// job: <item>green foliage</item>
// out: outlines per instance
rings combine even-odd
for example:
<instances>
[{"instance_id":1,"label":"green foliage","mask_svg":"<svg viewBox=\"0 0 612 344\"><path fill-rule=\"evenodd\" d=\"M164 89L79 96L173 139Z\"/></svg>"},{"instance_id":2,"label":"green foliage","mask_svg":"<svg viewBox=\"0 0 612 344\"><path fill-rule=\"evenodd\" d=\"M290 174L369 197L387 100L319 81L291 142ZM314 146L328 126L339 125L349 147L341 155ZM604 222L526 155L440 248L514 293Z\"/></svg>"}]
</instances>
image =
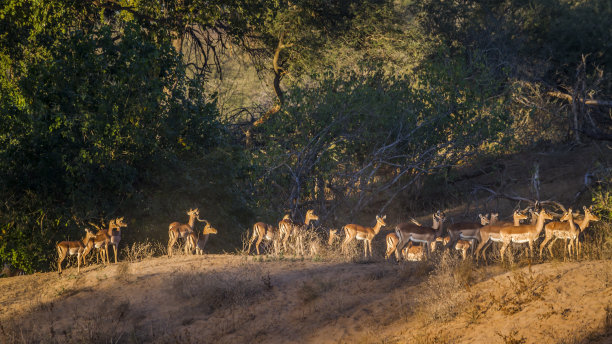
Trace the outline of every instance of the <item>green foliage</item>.
<instances>
[{"instance_id":1,"label":"green foliage","mask_svg":"<svg viewBox=\"0 0 612 344\"><path fill-rule=\"evenodd\" d=\"M344 201L346 197L360 197L359 205L350 209L355 212L381 194L389 199L419 178L444 168L466 157L488 140L497 139L498 127L506 125L498 102L487 103L488 93L460 82L465 78L465 68L431 64L432 68L417 78L386 76L380 73L329 73L313 77L309 88L296 87L289 90L290 100L279 115L268 121L258 134L261 139L252 153L259 170L260 195L274 192L282 196L269 199L261 198L266 206L282 209L289 207L293 209L315 202L319 207L326 208L326 200L333 198L335 202ZM476 111L486 105L488 111ZM414 192L419 189L415 185L410 189Z\"/></svg>"},{"instance_id":2,"label":"green foliage","mask_svg":"<svg viewBox=\"0 0 612 344\"><path fill-rule=\"evenodd\" d=\"M82 233L77 220L105 217L136 208L128 217L142 216L150 205L146 198L151 189L168 192L164 203L156 207L181 206L187 208L205 197L211 186L199 178L217 178L219 184L232 185L240 170L232 168L235 157L226 133L218 122L215 104L202 98L199 83L186 80L180 59L168 44L153 42L145 31L134 25L128 25L118 38L108 27L102 27L92 35L77 29L67 37L58 39L49 49L51 57L31 66L18 85L27 105L23 109L8 103L1 113L3 126L0 135L0 181L5 202L0 211L3 235L0 241L0 258L28 271L46 268L56 240L77 240ZM226 196L223 201L240 206L241 202Z\"/></svg>"}]
</instances>

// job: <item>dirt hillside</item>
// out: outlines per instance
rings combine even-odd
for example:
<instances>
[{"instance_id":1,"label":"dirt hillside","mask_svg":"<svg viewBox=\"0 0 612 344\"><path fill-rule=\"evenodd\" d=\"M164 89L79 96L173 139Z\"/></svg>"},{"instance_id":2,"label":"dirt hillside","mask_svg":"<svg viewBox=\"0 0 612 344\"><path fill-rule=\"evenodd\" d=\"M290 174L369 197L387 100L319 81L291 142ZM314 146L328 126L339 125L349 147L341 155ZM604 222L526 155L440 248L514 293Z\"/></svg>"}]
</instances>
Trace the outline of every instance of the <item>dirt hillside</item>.
<instances>
[{"instance_id":1,"label":"dirt hillside","mask_svg":"<svg viewBox=\"0 0 612 344\"><path fill-rule=\"evenodd\" d=\"M357 342L414 343L502 343L514 339L519 343L552 343L609 342L612 338L612 261L553 262L507 271L498 266L480 267L443 257L429 263L409 262L398 264L387 262L316 262L305 260L264 260L235 255L187 256L153 258L139 262L87 267L78 274L74 268L67 269L61 277L55 272L0 279L0 343L71 342L173 343L178 342L205 343L353 343Z\"/></svg>"}]
</instances>

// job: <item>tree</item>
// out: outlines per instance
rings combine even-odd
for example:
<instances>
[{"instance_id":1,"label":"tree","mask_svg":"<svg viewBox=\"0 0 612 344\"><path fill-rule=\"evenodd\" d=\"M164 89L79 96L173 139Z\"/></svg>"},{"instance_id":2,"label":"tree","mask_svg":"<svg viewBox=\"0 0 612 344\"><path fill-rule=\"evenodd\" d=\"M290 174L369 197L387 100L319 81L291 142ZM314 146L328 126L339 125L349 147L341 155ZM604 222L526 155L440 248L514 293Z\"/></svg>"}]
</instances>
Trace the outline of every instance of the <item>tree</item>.
<instances>
[{"instance_id":1,"label":"tree","mask_svg":"<svg viewBox=\"0 0 612 344\"><path fill-rule=\"evenodd\" d=\"M174 206L202 198L204 194L216 189L208 180L215 177L218 184L235 185L236 172L233 168L231 148L224 129L218 122L215 104L202 97L201 86L196 80L188 80L179 57L169 43L152 39L147 31L134 24L128 24L119 35L106 25L90 33L78 29L59 39L49 50L50 58L28 66L28 72L16 84L24 104L15 104L3 88L0 135L0 190L5 201L0 209L2 232L0 239L0 258L26 271L45 269L55 251L53 245L60 240L80 238L85 219L105 217L131 208L132 219L140 214L136 210L153 206L147 197L151 190L177 189L176 185L190 185L180 201L171 200L177 196L169 191L166 202ZM232 193L226 190L219 198Z\"/></svg>"}]
</instances>

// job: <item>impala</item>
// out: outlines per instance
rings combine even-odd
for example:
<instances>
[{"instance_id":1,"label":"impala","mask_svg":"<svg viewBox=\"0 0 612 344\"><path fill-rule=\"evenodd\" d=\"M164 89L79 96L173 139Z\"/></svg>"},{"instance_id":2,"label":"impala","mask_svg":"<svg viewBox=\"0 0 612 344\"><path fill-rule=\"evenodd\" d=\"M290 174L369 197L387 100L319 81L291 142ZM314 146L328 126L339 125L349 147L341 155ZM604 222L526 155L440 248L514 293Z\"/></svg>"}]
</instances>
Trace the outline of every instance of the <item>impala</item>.
<instances>
[{"instance_id":1,"label":"impala","mask_svg":"<svg viewBox=\"0 0 612 344\"><path fill-rule=\"evenodd\" d=\"M579 228L579 232L575 239L576 244L577 254L578 255L580 254L581 244L579 240L580 233L582 233L589 225L590 221L598 221L601 219L592 213L590 209L583 205L583 209L585 214L583 220L579 222L575 222L578 224ZM574 245L573 242L570 241L569 246L570 250Z\"/></svg>"},{"instance_id":2,"label":"impala","mask_svg":"<svg viewBox=\"0 0 612 344\"><path fill-rule=\"evenodd\" d=\"M474 222L461 222L453 224L448 225L447 229L450 237L448 243L446 243L445 248L449 248L457 245L459 240L468 241L474 242L480 240L480 228L488 224L491 221L486 219L486 217L479 214L479 217L481 221L480 223ZM465 260L465 252L462 251L466 246L464 242L460 245L463 255ZM471 247L468 243L467 248ZM456 246L455 248L459 250Z\"/></svg>"},{"instance_id":3,"label":"impala","mask_svg":"<svg viewBox=\"0 0 612 344\"><path fill-rule=\"evenodd\" d=\"M513 214L513 223L505 222L497 222L498 214L491 214L491 223L480 228L480 242L478 246L475 251L477 261L481 252L482 252L482 257L486 263L486 258L485 254L486 250L490 245L486 245L495 242L502 242L499 232L501 228L510 224L514 226L520 226L520 220L529 218L524 214L523 214L516 210Z\"/></svg>"},{"instance_id":4,"label":"impala","mask_svg":"<svg viewBox=\"0 0 612 344\"><path fill-rule=\"evenodd\" d=\"M190 209L187 213L189 217L189 221L186 225L178 222L174 222L169 225L169 235L168 252L168 256L171 257L172 255L172 249L175 244L180 237L186 239L189 234L194 231L194 224L197 217L199 221L199 209L198 208L194 209ZM187 253L187 244L184 249Z\"/></svg>"},{"instance_id":5,"label":"impala","mask_svg":"<svg viewBox=\"0 0 612 344\"><path fill-rule=\"evenodd\" d=\"M395 251L395 256L397 261L401 260L400 259L400 252L396 250L397 244L399 240L397 236L394 232L387 234L386 239L386 250L385 257L386 261ZM406 248L402 253L405 259L405 254Z\"/></svg>"},{"instance_id":6,"label":"impala","mask_svg":"<svg viewBox=\"0 0 612 344\"><path fill-rule=\"evenodd\" d=\"M117 218L109 222L109 226L108 233L110 237L110 243L113 247L115 260L115 265L117 262L117 255L119 243L121 240L121 227L127 227L127 225L124 221L124 217L120 217L122 218Z\"/></svg>"},{"instance_id":7,"label":"impala","mask_svg":"<svg viewBox=\"0 0 612 344\"><path fill-rule=\"evenodd\" d=\"M502 248L500 250L501 259L503 264L505 251L511 242L518 243L523 243L527 242L529 245L529 254L531 258L533 255L533 244L540 234L544 226L544 220L552 220L553 218L550 214L546 213L545 209L542 209L538 215L536 224L521 225L517 226L511 225L507 225L501 228L499 232L501 238L503 242Z\"/></svg>"},{"instance_id":8,"label":"impala","mask_svg":"<svg viewBox=\"0 0 612 344\"><path fill-rule=\"evenodd\" d=\"M85 230L86 234L85 238L80 241L63 241L57 244L56 246L58 254L58 273L61 274L62 272L61 264L67 255L77 255L77 272L80 272L80 263L82 258L84 265L86 262L85 258L87 254L91 249L93 245L92 239L97 235L87 228Z\"/></svg>"},{"instance_id":9,"label":"impala","mask_svg":"<svg viewBox=\"0 0 612 344\"><path fill-rule=\"evenodd\" d=\"M423 253L422 246L418 246L414 245L414 247L411 242L402 250L401 254L405 260L413 260L411 261L421 260L423 257ZM400 261L400 252L396 248L399 241L396 232L391 233L387 234L386 239L387 248L386 250L385 259L387 259L395 252L396 261ZM431 246L432 253L436 249L435 242L433 242Z\"/></svg>"},{"instance_id":10,"label":"impala","mask_svg":"<svg viewBox=\"0 0 612 344\"><path fill-rule=\"evenodd\" d=\"M97 230L94 237L91 239L93 242L93 247L97 250L96 259L96 263L100 263L99 262L98 258L101 258L103 264L110 263L108 251L108 247L111 242L111 237L109 234L110 230L110 222L109 225L109 229L105 229L98 226L90 222L90 225L94 226Z\"/></svg>"},{"instance_id":11,"label":"impala","mask_svg":"<svg viewBox=\"0 0 612 344\"><path fill-rule=\"evenodd\" d=\"M319 220L319 217L315 214L313 209L307 211L303 225L294 222L290 219L289 215L285 215L285 216L279 223L280 240L282 240L283 246L283 250L286 250L287 243L291 235L295 236L297 240L298 249L300 254L304 255L304 249L302 241L302 231L308 228L311 221Z\"/></svg>"},{"instance_id":12,"label":"impala","mask_svg":"<svg viewBox=\"0 0 612 344\"><path fill-rule=\"evenodd\" d=\"M399 261L400 252L396 249L399 239L396 233L392 232L387 235L386 238L387 247L385 259L388 259L395 251L396 260ZM409 251L412 246L412 242L409 242L407 246L403 249L401 253L405 260L409 256L407 256ZM432 227L437 228L438 222L434 213L431 218L433 222ZM420 222L413 218L410 218L409 221L418 226L423 226ZM436 247L436 242L442 240L437 240L430 245L433 252ZM418 249L411 250L414 255ZM441 239L440 237L436 239Z\"/></svg>"},{"instance_id":13,"label":"impala","mask_svg":"<svg viewBox=\"0 0 612 344\"><path fill-rule=\"evenodd\" d=\"M560 220L548 223L545 226L545 238L540 245L540 257L542 257L543 249L550 240L554 238L554 240L549 244L548 249L551 256L553 258L552 246L557 239L565 239L564 248L564 258L565 260L565 255L568 249L568 245L567 240L570 240L570 243L578 236L579 232L576 227L573 219L572 208L565 212ZM571 250L570 255L571 257Z\"/></svg>"},{"instance_id":14,"label":"impala","mask_svg":"<svg viewBox=\"0 0 612 344\"><path fill-rule=\"evenodd\" d=\"M377 215L376 218L376 224L373 228L371 227L366 227L356 224L346 224L343 228L345 234L345 238L342 243L342 253L345 253L346 249L346 245L354 239L361 240L364 242L364 256L366 259L369 251L370 258L372 255L371 240L379 233L381 228L387 224L385 223L386 215L382 217Z\"/></svg>"},{"instance_id":15,"label":"impala","mask_svg":"<svg viewBox=\"0 0 612 344\"><path fill-rule=\"evenodd\" d=\"M197 236L196 233L192 232L188 234L186 242L188 252L195 250L195 254L202 255L204 251L203 251L206 244L208 240L210 234L216 234L218 233L217 229L213 228L207 220L199 220L201 221L206 223L206 224L202 232L203 236L201 238L198 232Z\"/></svg>"},{"instance_id":16,"label":"impala","mask_svg":"<svg viewBox=\"0 0 612 344\"><path fill-rule=\"evenodd\" d=\"M410 242L426 243L425 249L427 257L429 257L430 249L431 245L436 241L436 238L442 236L443 230L443 224L445 220L445 215L439 211L434 216L434 227L427 227L418 225L414 223L404 223L398 224L395 228L395 232L398 237L399 243L398 241L397 249L401 251Z\"/></svg>"},{"instance_id":17,"label":"impala","mask_svg":"<svg viewBox=\"0 0 612 344\"><path fill-rule=\"evenodd\" d=\"M250 253L251 245L257 240L255 247L258 256L260 254L259 247L260 244L264 239L268 241L272 241L274 246L274 250L275 254L278 254L279 235L278 230L271 225L267 224L263 222L256 222L253 227L253 232L249 244L247 251L247 254Z\"/></svg>"}]
</instances>

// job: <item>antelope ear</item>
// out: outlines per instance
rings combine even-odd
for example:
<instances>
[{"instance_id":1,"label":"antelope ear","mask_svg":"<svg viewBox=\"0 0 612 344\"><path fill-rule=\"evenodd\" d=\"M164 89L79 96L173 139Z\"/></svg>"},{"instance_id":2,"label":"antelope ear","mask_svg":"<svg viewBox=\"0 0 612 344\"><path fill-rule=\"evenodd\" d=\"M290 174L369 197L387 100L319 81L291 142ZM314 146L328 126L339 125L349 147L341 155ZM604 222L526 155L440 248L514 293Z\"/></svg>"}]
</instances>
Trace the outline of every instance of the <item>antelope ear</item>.
<instances>
[{"instance_id":1,"label":"antelope ear","mask_svg":"<svg viewBox=\"0 0 612 344\"><path fill-rule=\"evenodd\" d=\"M386 219L386 215L384 215L383 218L383 220Z\"/></svg>"}]
</instances>

